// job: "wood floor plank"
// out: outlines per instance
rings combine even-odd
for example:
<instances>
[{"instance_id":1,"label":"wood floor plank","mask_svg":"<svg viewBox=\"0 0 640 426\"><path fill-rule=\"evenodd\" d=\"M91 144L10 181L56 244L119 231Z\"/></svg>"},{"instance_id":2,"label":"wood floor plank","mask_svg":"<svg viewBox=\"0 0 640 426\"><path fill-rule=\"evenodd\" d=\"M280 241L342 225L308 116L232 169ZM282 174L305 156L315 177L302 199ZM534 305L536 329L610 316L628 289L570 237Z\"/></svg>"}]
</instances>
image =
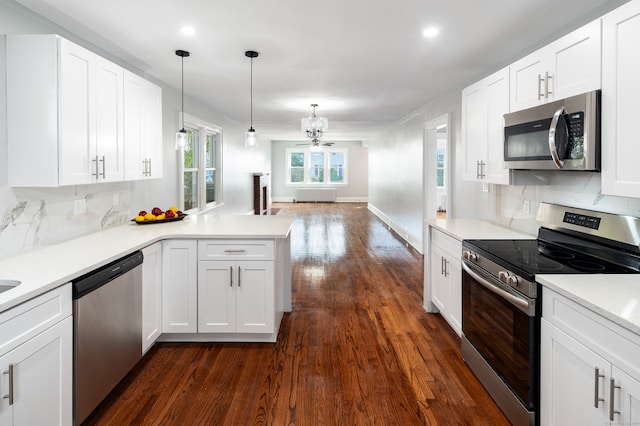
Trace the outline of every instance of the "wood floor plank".
<instances>
[{"instance_id":1,"label":"wood floor plank","mask_svg":"<svg viewBox=\"0 0 640 426\"><path fill-rule=\"evenodd\" d=\"M292 235L293 312L285 314L276 344L256 343L157 343L84 423L90 425L453 425L508 425L507 421L460 357L460 340L439 315L426 313L422 307L423 257L395 235L362 204L284 204L277 204L278 213L295 216Z\"/></svg>"}]
</instances>

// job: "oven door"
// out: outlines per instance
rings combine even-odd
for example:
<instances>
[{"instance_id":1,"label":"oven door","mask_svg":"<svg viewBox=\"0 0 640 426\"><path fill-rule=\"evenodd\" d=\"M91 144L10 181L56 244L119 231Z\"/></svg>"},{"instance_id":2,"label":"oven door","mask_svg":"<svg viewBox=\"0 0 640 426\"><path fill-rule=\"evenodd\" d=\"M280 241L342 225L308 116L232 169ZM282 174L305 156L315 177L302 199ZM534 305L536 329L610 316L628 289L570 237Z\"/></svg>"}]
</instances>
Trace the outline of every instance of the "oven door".
<instances>
[{"instance_id":1,"label":"oven door","mask_svg":"<svg viewBox=\"0 0 640 426\"><path fill-rule=\"evenodd\" d=\"M536 300L528 298L504 284L482 269L468 262L463 260L463 288L462 329L464 337L491 368L499 378L520 401L528 411L535 411L538 399L539 373L539 344L540 310ZM480 377L481 375L474 371Z\"/></svg>"}]
</instances>

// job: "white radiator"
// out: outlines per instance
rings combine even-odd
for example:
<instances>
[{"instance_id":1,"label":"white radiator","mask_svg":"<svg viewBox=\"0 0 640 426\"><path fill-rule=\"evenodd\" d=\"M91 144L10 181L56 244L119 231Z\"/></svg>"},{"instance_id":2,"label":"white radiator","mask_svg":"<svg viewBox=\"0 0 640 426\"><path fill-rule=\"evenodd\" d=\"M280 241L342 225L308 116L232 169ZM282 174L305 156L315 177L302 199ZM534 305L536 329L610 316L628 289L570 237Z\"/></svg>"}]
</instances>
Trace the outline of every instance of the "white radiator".
<instances>
[{"instance_id":1,"label":"white radiator","mask_svg":"<svg viewBox=\"0 0 640 426\"><path fill-rule=\"evenodd\" d=\"M336 188L296 188L296 202L336 202Z\"/></svg>"}]
</instances>

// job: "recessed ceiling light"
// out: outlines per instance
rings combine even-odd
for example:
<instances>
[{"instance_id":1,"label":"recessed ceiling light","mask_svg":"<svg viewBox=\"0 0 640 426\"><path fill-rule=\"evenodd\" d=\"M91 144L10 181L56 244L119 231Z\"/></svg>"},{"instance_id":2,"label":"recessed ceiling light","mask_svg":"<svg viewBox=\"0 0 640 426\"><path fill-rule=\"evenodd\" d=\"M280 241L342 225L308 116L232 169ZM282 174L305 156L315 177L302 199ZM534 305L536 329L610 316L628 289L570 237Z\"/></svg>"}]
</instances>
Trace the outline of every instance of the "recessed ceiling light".
<instances>
[{"instance_id":1,"label":"recessed ceiling light","mask_svg":"<svg viewBox=\"0 0 640 426\"><path fill-rule=\"evenodd\" d=\"M188 36L192 36L195 34L196 30L193 26L185 25L180 28L180 31L183 35Z\"/></svg>"},{"instance_id":2,"label":"recessed ceiling light","mask_svg":"<svg viewBox=\"0 0 640 426\"><path fill-rule=\"evenodd\" d=\"M427 38L431 38L436 37L439 33L439 29L435 27L429 27L431 28L426 28L423 32L423 36Z\"/></svg>"}]
</instances>

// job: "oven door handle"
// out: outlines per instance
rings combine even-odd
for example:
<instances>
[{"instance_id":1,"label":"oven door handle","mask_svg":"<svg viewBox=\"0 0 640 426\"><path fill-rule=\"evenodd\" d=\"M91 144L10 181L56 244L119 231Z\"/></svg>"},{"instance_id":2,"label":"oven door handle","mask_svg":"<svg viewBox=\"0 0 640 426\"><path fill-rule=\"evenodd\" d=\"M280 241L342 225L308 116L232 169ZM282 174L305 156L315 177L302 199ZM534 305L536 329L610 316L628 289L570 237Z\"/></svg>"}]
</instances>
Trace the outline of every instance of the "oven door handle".
<instances>
[{"instance_id":1,"label":"oven door handle","mask_svg":"<svg viewBox=\"0 0 640 426\"><path fill-rule=\"evenodd\" d=\"M491 291L501 297L505 299L510 303L519 309L528 314L530 310L528 301L520 298L496 286L474 271L463 261L462 266L463 270L469 274L473 279L487 289Z\"/></svg>"}]
</instances>

